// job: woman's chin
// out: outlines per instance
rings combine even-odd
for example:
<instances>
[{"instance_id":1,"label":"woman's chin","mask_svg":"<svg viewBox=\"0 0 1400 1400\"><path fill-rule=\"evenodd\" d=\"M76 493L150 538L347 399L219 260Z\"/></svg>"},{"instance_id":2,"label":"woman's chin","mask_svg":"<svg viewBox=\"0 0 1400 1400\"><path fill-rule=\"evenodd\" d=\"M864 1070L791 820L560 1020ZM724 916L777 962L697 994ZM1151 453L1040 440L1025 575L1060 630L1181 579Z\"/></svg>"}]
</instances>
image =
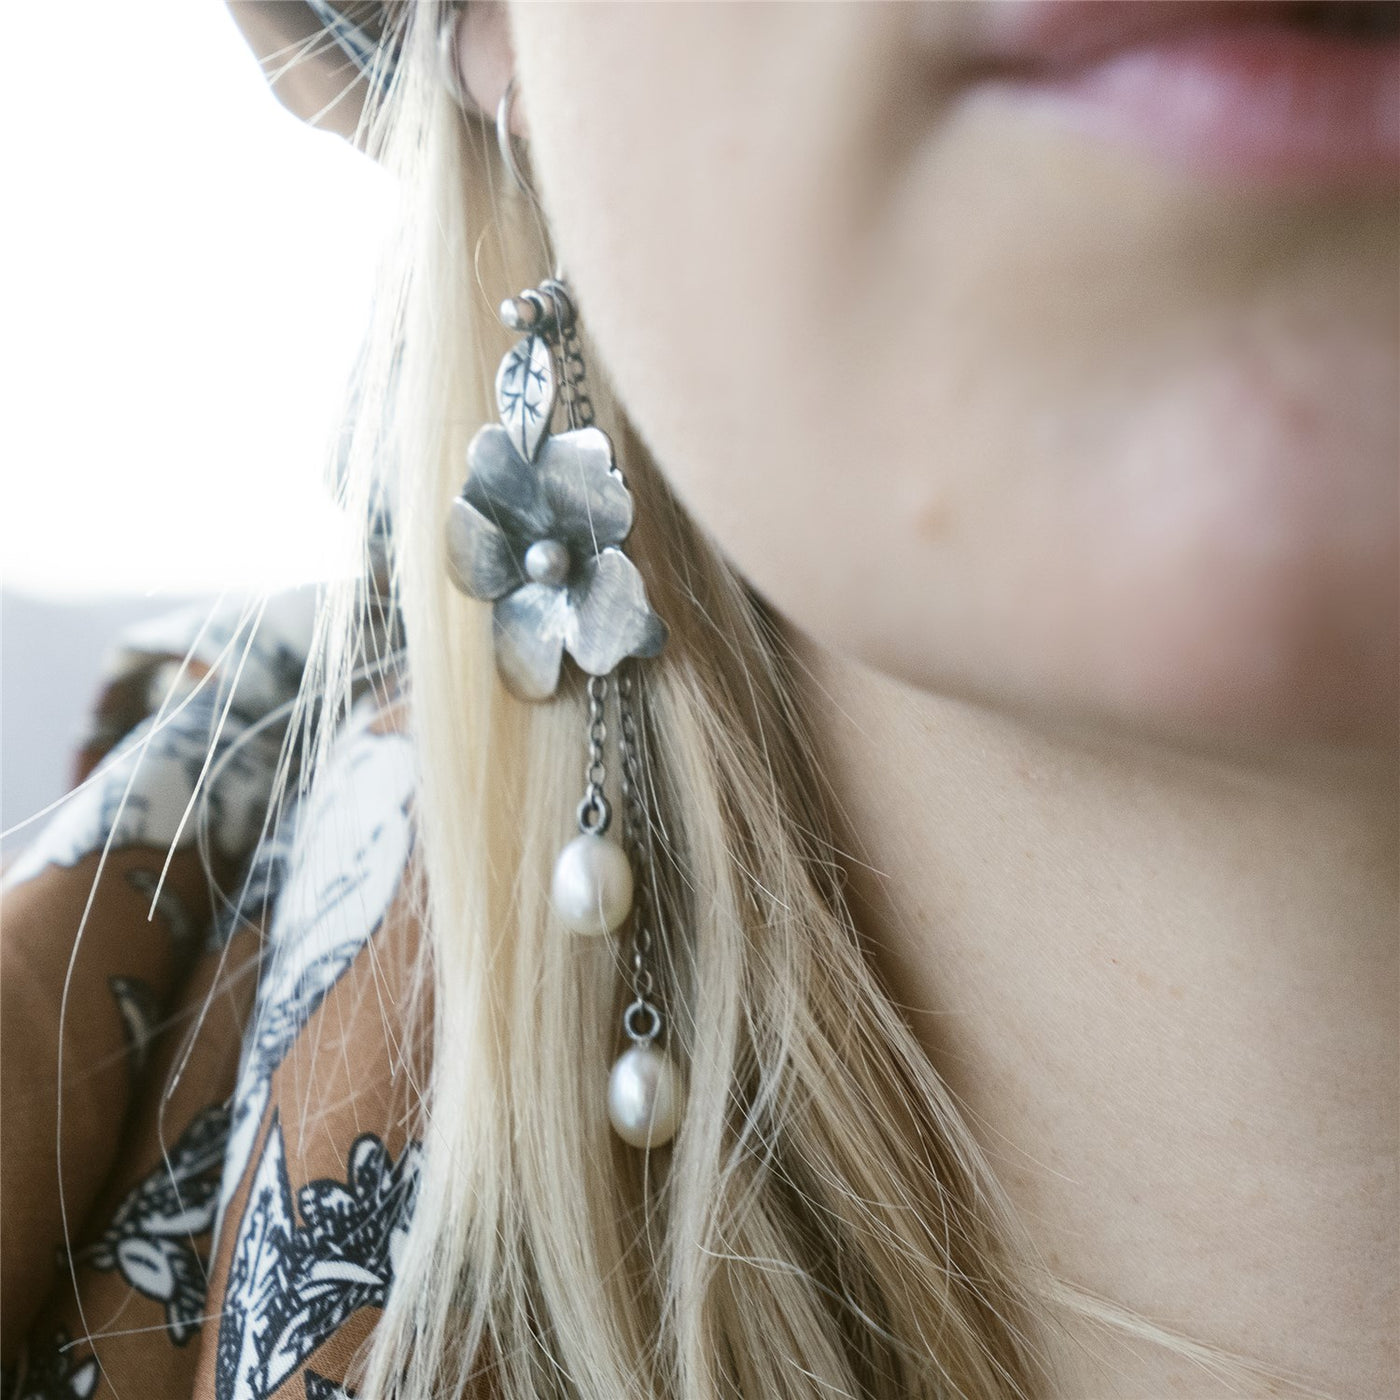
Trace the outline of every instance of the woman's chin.
<instances>
[{"instance_id":1,"label":"woman's chin","mask_svg":"<svg viewBox=\"0 0 1400 1400\"><path fill-rule=\"evenodd\" d=\"M1358 754L1400 749L1400 572L1395 427L1374 384L1375 365L1356 366L1349 388L1284 391L1277 377L1207 362L1119 422L1073 461L1041 461L1023 476L999 475L998 505L937 550L916 548L912 527L866 563L865 617L841 616L793 596L794 620L870 665L925 690L996 705L1028 718L1141 735L1195 750L1251 755L1260 765L1332 758L1347 768Z\"/></svg>"},{"instance_id":2,"label":"woman's chin","mask_svg":"<svg viewBox=\"0 0 1400 1400\"><path fill-rule=\"evenodd\" d=\"M1325 592L1302 580L1256 580L1249 586L1196 587L1142 601L1140 612L1119 618L1119 644L1093 673L1063 678L1084 707L1095 705L1128 728L1138 728L1187 747L1232 753L1285 767L1331 754L1344 766L1357 754L1400 750L1400 655L1397 651L1393 575L1388 599L1376 579L1373 588L1356 579L1348 597L1341 597L1335 584Z\"/></svg>"},{"instance_id":3,"label":"woman's chin","mask_svg":"<svg viewBox=\"0 0 1400 1400\"><path fill-rule=\"evenodd\" d=\"M1301 353L1205 362L1137 421L1082 522L1085 544L1103 568L1102 585L1118 623L1104 630L1116 639L1125 702L1197 730L1242 740L1344 746L1395 746L1400 712L1400 493L1393 351L1357 346L1330 356L1325 368Z\"/></svg>"}]
</instances>

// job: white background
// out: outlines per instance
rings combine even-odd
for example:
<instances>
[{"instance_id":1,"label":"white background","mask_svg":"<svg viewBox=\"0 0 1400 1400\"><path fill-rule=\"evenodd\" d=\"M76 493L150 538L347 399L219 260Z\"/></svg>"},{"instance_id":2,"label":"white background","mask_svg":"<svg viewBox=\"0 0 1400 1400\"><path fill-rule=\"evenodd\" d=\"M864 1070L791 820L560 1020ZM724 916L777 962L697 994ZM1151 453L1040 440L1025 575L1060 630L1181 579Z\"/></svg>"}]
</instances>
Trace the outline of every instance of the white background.
<instances>
[{"instance_id":1,"label":"white background","mask_svg":"<svg viewBox=\"0 0 1400 1400\"><path fill-rule=\"evenodd\" d=\"M361 335L390 195L386 176L339 137L305 127L270 97L256 63L219 0L66 0L10 6L6 15L6 211L3 223L5 410L0 424L0 563L7 586L44 594L183 593L232 586L278 586L315 576L327 566L335 518L321 484L327 439Z\"/></svg>"},{"instance_id":2,"label":"white background","mask_svg":"<svg viewBox=\"0 0 1400 1400\"><path fill-rule=\"evenodd\" d=\"M364 327L393 192L384 173L336 136L309 129L278 105L220 0L66 0L8 6L1 100L5 134L4 213L0 228L0 581L6 593L0 647L3 821L17 820L51 787L89 697L104 637L118 617L161 610L189 596L277 588L325 576L340 564L343 529L323 484L330 440Z\"/></svg>"}]
</instances>

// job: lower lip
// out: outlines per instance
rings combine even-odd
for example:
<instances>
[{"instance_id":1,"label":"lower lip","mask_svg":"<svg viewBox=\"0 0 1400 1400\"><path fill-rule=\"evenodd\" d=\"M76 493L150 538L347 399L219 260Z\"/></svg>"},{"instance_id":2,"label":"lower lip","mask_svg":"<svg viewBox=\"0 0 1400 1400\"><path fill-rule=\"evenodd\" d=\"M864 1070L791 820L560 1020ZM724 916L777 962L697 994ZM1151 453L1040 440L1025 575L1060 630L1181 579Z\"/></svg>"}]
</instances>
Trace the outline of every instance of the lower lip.
<instances>
[{"instance_id":1,"label":"lower lip","mask_svg":"<svg viewBox=\"0 0 1400 1400\"><path fill-rule=\"evenodd\" d=\"M1279 27L1223 29L1144 42L1058 72L1036 73L992 83L1094 138L1133 146L1194 172L1268 184L1340 185L1392 182L1400 175L1400 44L1362 42Z\"/></svg>"}]
</instances>

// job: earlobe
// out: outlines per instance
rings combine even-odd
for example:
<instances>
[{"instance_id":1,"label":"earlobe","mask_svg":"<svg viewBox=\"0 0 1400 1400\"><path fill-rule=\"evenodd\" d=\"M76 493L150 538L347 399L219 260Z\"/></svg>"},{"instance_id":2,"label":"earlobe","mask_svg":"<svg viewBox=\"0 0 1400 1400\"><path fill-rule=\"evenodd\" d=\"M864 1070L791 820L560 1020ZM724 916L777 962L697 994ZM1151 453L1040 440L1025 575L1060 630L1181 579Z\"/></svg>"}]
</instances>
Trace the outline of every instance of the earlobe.
<instances>
[{"instance_id":1,"label":"earlobe","mask_svg":"<svg viewBox=\"0 0 1400 1400\"><path fill-rule=\"evenodd\" d=\"M456 23L455 59L458 84L468 103L487 116L495 113L515 69L514 55L508 6L501 0L469 0ZM511 130L513 135L526 136L529 132L523 116L523 104L518 95L511 111Z\"/></svg>"}]
</instances>

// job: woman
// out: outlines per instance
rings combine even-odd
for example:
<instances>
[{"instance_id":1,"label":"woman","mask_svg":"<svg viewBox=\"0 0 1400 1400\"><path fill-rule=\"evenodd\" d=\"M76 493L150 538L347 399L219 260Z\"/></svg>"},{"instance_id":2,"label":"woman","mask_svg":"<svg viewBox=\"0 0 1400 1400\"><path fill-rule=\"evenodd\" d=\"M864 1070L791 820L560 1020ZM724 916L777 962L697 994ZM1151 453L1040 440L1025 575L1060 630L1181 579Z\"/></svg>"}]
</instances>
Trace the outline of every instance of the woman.
<instances>
[{"instance_id":1,"label":"woman","mask_svg":"<svg viewBox=\"0 0 1400 1400\"><path fill-rule=\"evenodd\" d=\"M346 495L368 520L381 490L394 526L385 591L339 600L302 681L317 782L261 828L298 648L248 641L243 618L199 638L178 693L87 786L106 801L11 871L6 937L6 1337L13 1395L382 1396L1384 1396L1397 1382L1396 788L1396 6L1009 3L829 7L351 6L236 6L286 102L358 136L401 174L408 231L369 357ZM201 939L205 870L237 896ZM183 818L207 748L205 842ZM184 640L141 649L142 678ZM338 85L326 53L366 74ZM406 665L384 636L402 617Z\"/></svg>"}]
</instances>

